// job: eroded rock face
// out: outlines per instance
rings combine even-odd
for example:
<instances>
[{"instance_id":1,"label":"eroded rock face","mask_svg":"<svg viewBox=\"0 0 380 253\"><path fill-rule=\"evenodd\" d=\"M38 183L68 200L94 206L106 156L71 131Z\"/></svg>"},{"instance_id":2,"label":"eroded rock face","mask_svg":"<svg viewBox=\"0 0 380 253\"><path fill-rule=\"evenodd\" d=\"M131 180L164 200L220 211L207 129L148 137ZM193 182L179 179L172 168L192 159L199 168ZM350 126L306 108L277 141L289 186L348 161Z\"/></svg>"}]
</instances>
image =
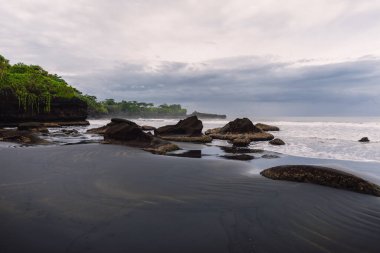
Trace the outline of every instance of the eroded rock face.
<instances>
[{"instance_id":1,"label":"eroded rock face","mask_svg":"<svg viewBox=\"0 0 380 253\"><path fill-rule=\"evenodd\" d=\"M238 118L233 121L231 121L221 128L219 132L222 134L232 133L234 134L253 133L263 132L258 128L247 118L241 118L243 119Z\"/></svg>"},{"instance_id":2,"label":"eroded rock face","mask_svg":"<svg viewBox=\"0 0 380 253\"><path fill-rule=\"evenodd\" d=\"M278 146L283 145L285 145L285 142L282 140L278 138L276 138L274 139L270 141L269 140L269 144Z\"/></svg>"},{"instance_id":3,"label":"eroded rock face","mask_svg":"<svg viewBox=\"0 0 380 253\"><path fill-rule=\"evenodd\" d=\"M0 94L0 125L5 126L16 127L19 123L28 122L72 122L70 123L79 122L85 122L87 115L87 104L83 101L77 98L66 99L62 98L53 98L51 102L51 108L49 112L45 111L41 103L40 108L33 108L33 110L30 108L25 109L20 107L19 103L18 98L11 94Z\"/></svg>"},{"instance_id":4,"label":"eroded rock face","mask_svg":"<svg viewBox=\"0 0 380 253\"><path fill-rule=\"evenodd\" d=\"M348 190L371 195L380 196L380 187L363 179L348 173L327 167L307 165L288 165L284 166L279 166L267 169L259 173L265 177L270 178L276 180L283 180L300 182L304 182L328 186L331 187Z\"/></svg>"},{"instance_id":5,"label":"eroded rock face","mask_svg":"<svg viewBox=\"0 0 380 253\"><path fill-rule=\"evenodd\" d=\"M269 125L261 123L257 123L255 126L264 131L280 131L279 127L271 125Z\"/></svg>"},{"instance_id":6,"label":"eroded rock face","mask_svg":"<svg viewBox=\"0 0 380 253\"><path fill-rule=\"evenodd\" d=\"M182 120L181 120L175 125L169 125L157 128L154 132L155 132L155 135L160 136L171 136L175 135L180 136L186 136L190 137L194 136L198 136L202 135L203 124L202 123L197 117L198 116L192 116Z\"/></svg>"}]
</instances>

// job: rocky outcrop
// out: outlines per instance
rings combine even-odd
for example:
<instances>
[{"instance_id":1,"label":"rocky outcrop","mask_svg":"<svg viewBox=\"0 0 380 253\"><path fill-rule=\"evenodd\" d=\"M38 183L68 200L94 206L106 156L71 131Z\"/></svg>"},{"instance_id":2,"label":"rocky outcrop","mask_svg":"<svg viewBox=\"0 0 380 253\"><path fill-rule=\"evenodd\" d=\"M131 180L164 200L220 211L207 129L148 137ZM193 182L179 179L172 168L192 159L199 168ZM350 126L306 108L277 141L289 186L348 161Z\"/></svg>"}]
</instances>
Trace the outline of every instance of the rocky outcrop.
<instances>
[{"instance_id":1,"label":"rocky outcrop","mask_svg":"<svg viewBox=\"0 0 380 253\"><path fill-rule=\"evenodd\" d=\"M225 126L220 129L220 133L223 134L231 133L234 134L250 133L254 133L263 132L258 128L247 118L241 118L243 119L238 118L233 121L231 121L225 125Z\"/></svg>"},{"instance_id":2,"label":"rocky outcrop","mask_svg":"<svg viewBox=\"0 0 380 253\"><path fill-rule=\"evenodd\" d=\"M274 139L270 141L269 140L269 144L278 146L283 145L285 145L285 142L282 140L278 138L276 138Z\"/></svg>"},{"instance_id":3,"label":"rocky outcrop","mask_svg":"<svg viewBox=\"0 0 380 253\"><path fill-rule=\"evenodd\" d=\"M255 126L260 129L264 131L280 131L279 127L271 125L269 125L261 123L257 123Z\"/></svg>"},{"instance_id":4,"label":"rocky outcrop","mask_svg":"<svg viewBox=\"0 0 380 253\"><path fill-rule=\"evenodd\" d=\"M367 137L363 137L358 141L361 142L370 142L369 138Z\"/></svg>"},{"instance_id":5,"label":"rocky outcrop","mask_svg":"<svg viewBox=\"0 0 380 253\"><path fill-rule=\"evenodd\" d=\"M206 136L202 134L203 125L201 121L196 116L192 116L182 120L181 120L175 125L169 125L157 128L154 132L156 136L160 137L162 139L171 141L184 142L207 143L212 141L212 138L210 136Z\"/></svg>"},{"instance_id":6,"label":"rocky outcrop","mask_svg":"<svg viewBox=\"0 0 380 253\"><path fill-rule=\"evenodd\" d=\"M107 143L120 144L141 148L147 151L157 154L162 154L179 149L176 145L164 140L158 138L144 132L143 131L140 126L133 122L128 120L113 118L110 123L103 127L90 131L95 134L96 130L99 133L103 133L105 142Z\"/></svg>"},{"instance_id":7,"label":"rocky outcrop","mask_svg":"<svg viewBox=\"0 0 380 253\"><path fill-rule=\"evenodd\" d=\"M300 182L304 182L328 186L331 187L348 190L371 195L380 196L380 187L363 179L348 173L340 171L326 167L319 166L303 165L288 165L284 166L279 166L267 169L261 172L260 174L268 178L279 180L283 180Z\"/></svg>"},{"instance_id":8,"label":"rocky outcrop","mask_svg":"<svg viewBox=\"0 0 380 253\"><path fill-rule=\"evenodd\" d=\"M78 98L72 98L68 99L62 98L52 98L50 105L50 110L46 111L43 104L27 107L29 108L23 108L20 104L18 98L10 93L0 93L0 126L7 127L16 127L19 123L30 122L62 122L64 125L64 122L84 122L87 117L87 104Z\"/></svg>"},{"instance_id":9,"label":"rocky outcrop","mask_svg":"<svg viewBox=\"0 0 380 253\"><path fill-rule=\"evenodd\" d=\"M175 135L180 136L198 136L202 135L203 124L202 123L197 117L198 116L192 116L182 120L181 120L175 125L169 125L157 128L154 132L155 132L155 135L160 136L171 136Z\"/></svg>"},{"instance_id":10,"label":"rocky outcrop","mask_svg":"<svg viewBox=\"0 0 380 253\"><path fill-rule=\"evenodd\" d=\"M35 122L28 122L26 123L22 123L18 125L17 129L21 131L31 131L36 132L47 133L49 132L47 128L42 125L41 123Z\"/></svg>"},{"instance_id":11,"label":"rocky outcrop","mask_svg":"<svg viewBox=\"0 0 380 253\"><path fill-rule=\"evenodd\" d=\"M98 128L96 128L89 129L85 132L91 134L95 134L104 135L108 127L108 125L103 126Z\"/></svg>"},{"instance_id":12,"label":"rocky outcrop","mask_svg":"<svg viewBox=\"0 0 380 253\"><path fill-rule=\"evenodd\" d=\"M0 141L10 142L21 143L19 144L30 145L38 145L49 144L49 142L40 138L37 134L36 132L32 131L24 130L4 129L0 129Z\"/></svg>"},{"instance_id":13,"label":"rocky outcrop","mask_svg":"<svg viewBox=\"0 0 380 253\"><path fill-rule=\"evenodd\" d=\"M247 118L237 119L228 123L224 127L207 130L205 134L210 136L215 139L229 140L232 141L236 139L248 139L251 141L268 141L274 139L274 137L272 134L265 132L258 128Z\"/></svg>"}]
</instances>

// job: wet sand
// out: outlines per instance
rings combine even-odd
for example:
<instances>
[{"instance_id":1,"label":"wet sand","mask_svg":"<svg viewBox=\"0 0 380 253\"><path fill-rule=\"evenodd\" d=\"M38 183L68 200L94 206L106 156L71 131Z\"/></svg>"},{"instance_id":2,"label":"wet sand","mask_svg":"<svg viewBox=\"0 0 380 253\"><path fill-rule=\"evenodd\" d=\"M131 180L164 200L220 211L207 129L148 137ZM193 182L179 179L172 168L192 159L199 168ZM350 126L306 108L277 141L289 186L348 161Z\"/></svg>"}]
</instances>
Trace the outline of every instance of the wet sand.
<instances>
[{"instance_id":1,"label":"wet sand","mask_svg":"<svg viewBox=\"0 0 380 253\"><path fill-rule=\"evenodd\" d=\"M303 162L295 157L280 159L259 159L256 163L210 159L198 159L152 155L146 152L122 146L89 144L56 147L0 148L0 252L193 252L380 252L380 198L316 185L269 180L251 171L287 161Z\"/></svg>"}]
</instances>

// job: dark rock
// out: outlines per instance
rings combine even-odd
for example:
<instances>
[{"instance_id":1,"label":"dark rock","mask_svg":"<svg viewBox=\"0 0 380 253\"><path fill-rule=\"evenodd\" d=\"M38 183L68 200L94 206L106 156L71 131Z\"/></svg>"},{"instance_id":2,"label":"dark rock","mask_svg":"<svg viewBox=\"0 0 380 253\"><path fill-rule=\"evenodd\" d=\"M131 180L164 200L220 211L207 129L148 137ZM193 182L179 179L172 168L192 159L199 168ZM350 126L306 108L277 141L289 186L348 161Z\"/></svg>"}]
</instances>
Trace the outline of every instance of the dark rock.
<instances>
[{"instance_id":1,"label":"dark rock","mask_svg":"<svg viewBox=\"0 0 380 253\"><path fill-rule=\"evenodd\" d=\"M156 130L156 128L152 126L143 125L142 127L141 125L141 129L144 131L152 131Z\"/></svg>"},{"instance_id":2,"label":"dark rock","mask_svg":"<svg viewBox=\"0 0 380 253\"><path fill-rule=\"evenodd\" d=\"M261 123L257 123L255 126L259 128L264 131L280 131L279 127L271 125L269 125Z\"/></svg>"},{"instance_id":3,"label":"dark rock","mask_svg":"<svg viewBox=\"0 0 380 253\"><path fill-rule=\"evenodd\" d=\"M203 124L202 123L197 117L198 116L192 116L182 120L181 120L175 125L169 125L158 128L154 131L156 136L169 136L173 135L186 136L198 136L202 135Z\"/></svg>"},{"instance_id":4,"label":"dark rock","mask_svg":"<svg viewBox=\"0 0 380 253\"><path fill-rule=\"evenodd\" d=\"M264 154L266 155L261 156L261 158L268 159L273 159L280 158L280 156L276 155Z\"/></svg>"},{"instance_id":5,"label":"dark rock","mask_svg":"<svg viewBox=\"0 0 380 253\"><path fill-rule=\"evenodd\" d=\"M358 141L361 142L370 142L369 138L367 137L363 137Z\"/></svg>"},{"instance_id":6,"label":"dark rock","mask_svg":"<svg viewBox=\"0 0 380 253\"><path fill-rule=\"evenodd\" d=\"M152 137L143 132L137 124L131 121L123 120L124 121L115 120L113 119L106 129L104 136L105 140L111 139L121 141L133 141L140 144L145 143L150 143L152 139Z\"/></svg>"},{"instance_id":7,"label":"dark rock","mask_svg":"<svg viewBox=\"0 0 380 253\"><path fill-rule=\"evenodd\" d=\"M219 146L221 150L222 150L226 153L263 153L264 151L265 150L257 149L243 148L239 147L235 147Z\"/></svg>"},{"instance_id":8,"label":"dark rock","mask_svg":"<svg viewBox=\"0 0 380 253\"><path fill-rule=\"evenodd\" d=\"M152 153L159 154L164 154L167 152L173 151L178 149L178 146L166 141L153 136L142 131L141 127L135 123L131 121L122 119L113 119L110 123L103 127L97 129L96 131L100 132L104 132L104 137L105 143L120 144L141 148ZM92 130L93 134L96 130Z\"/></svg>"},{"instance_id":9,"label":"dark rock","mask_svg":"<svg viewBox=\"0 0 380 253\"><path fill-rule=\"evenodd\" d=\"M202 153L201 150L187 150L187 151L179 153L170 153L166 155L171 156L182 157L193 158L200 158L202 157Z\"/></svg>"},{"instance_id":10,"label":"dark rock","mask_svg":"<svg viewBox=\"0 0 380 253\"><path fill-rule=\"evenodd\" d=\"M240 147L247 147L251 142L252 141L248 138L235 138L237 139L233 139L232 142L233 146Z\"/></svg>"},{"instance_id":11,"label":"dark rock","mask_svg":"<svg viewBox=\"0 0 380 253\"><path fill-rule=\"evenodd\" d=\"M285 145L285 142L278 138L276 138L270 141L268 142L272 145Z\"/></svg>"},{"instance_id":12,"label":"dark rock","mask_svg":"<svg viewBox=\"0 0 380 253\"><path fill-rule=\"evenodd\" d=\"M304 182L328 186L336 188L348 190L371 195L380 196L380 187L363 179L348 173L326 167L319 166L305 165L287 165L283 166L279 166L267 169L259 173L265 177L277 180L283 180L300 182Z\"/></svg>"},{"instance_id":13,"label":"dark rock","mask_svg":"<svg viewBox=\"0 0 380 253\"><path fill-rule=\"evenodd\" d=\"M232 141L236 139L248 139L251 141L266 141L271 140L275 137L272 134L265 132L253 125L253 124L247 117L242 119L236 119L230 122L221 128L210 129L205 132L205 134L210 136L215 139L229 140Z\"/></svg>"},{"instance_id":14,"label":"dark rock","mask_svg":"<svg viewBox=\"0 0 380 253\"><path fill-rule=\"evenodd\" d=\"M22 144L31 145L39 145L48 144L51 143L47 141L40 138L35 132L24 130L3 129L0 129L0 141L10 142L14 142Z\"/></svg>"},{"instance_id":15,"label":"dark rock","mask_svg":"<svg viewBox=\"0 0 380 253\"><path fill-rule=\"evenodd\" d=\"M25 123L21 123L19 124L17 129L21 131L30 131L43 133L47 133L49 132L47 128L42 125L41 123L35 122L27 122Z\"/></svg>"},{"instance_id":16,"label":"dark rock","mask_svg":"<svg viewBox=\"0 0 380 253\"><path fill-rule=\"evenodd\" d=\"M26 130L37 129L41 127L42 127L41 123L37 122L27 122L23 123L20 123L18 126L18 130Z\"/></svg>"},{"instance_id":17,"label":"dark rock","mask_svg":"<svg viewBox=\"0 0 380 253\"><path fill-rule=\"evenodd\" d=\"M208 143L212 142L212 138L210 136L206 135L203 135L199 136L160 136L161 139L170 141L181 142L185 142L202 143Z\"/></svg>"},{"instance_id":18,"label":"dark rock","mask_svg":"<svg viewBox=\"0 0 380 253\"><path fill-rule=\"evenodd\" d=\"M240 154L236 155L226 155L220 156L226 159L235 160L247 161L252 160L255 158L254 156L245 154Z\"/></svg>"},{"instance_id":19,"label":"dark rock","mask_svg":"<svg viewBox=\"0 0 380 253\"><path fill-rule=\"evenodd\" d=\"M238 118L233 121L231 121L225 125L225 126L220 129L220 133L222 134L231 133L255 133L262 132L262 130L258 128L247 118L241 118L243 119Z\"/></svg>"},{"instance_id":20,"label":"dark rock","mask_svg":"<svg viewBox=\"0 0 380 253\"><path fill-rule=\"evenodd\" d=\"M108 126L107 124L106 126L104 126L97 128L93 128L86 131L86 133L93 134L95 134L104 135L106 130L107 130Z\"/></svg>"}]
</instances>

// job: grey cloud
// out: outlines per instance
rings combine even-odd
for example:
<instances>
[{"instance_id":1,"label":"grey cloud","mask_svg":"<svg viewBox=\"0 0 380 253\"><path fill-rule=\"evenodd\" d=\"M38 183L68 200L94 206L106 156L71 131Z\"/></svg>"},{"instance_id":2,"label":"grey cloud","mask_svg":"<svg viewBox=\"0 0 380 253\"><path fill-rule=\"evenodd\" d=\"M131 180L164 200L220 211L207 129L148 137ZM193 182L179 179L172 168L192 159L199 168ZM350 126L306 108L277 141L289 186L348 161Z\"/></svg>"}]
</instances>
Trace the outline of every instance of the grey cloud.
<instances>
[{"instance_id":1,"label":"grey cloud","mask_svg":"<svg viewBox=\"0 0 380 253\"><path fill-rule=\"evenodd\" d=\"M243 65L227 68L225 63L228 59L213 61L213 65L209 63L201 64L196 71L189 64L174 62L175 63L164 62L156 73L143 66L137 65L123 65L112 70L103 71L85 76L72 77L71 81L77 84L89 93L93 93L101 98L112 97L119 99L136 99L160 103L166 102L187 104L197 108L197 104L208 107L225 104L237 105L242 104L253 107L259 104L272 104L272 110L277 107L279 112L284 110L280 107L298 104L305 107L295 110L294 114L300 113L305 108L310 107L310 114L316 114L316 107L320 109L318 114L339 114L348 108L352 109L359 104L366 104L369 110L360 112L366 115L375 115L380 113L378 100L380 96L380 60L359 60L348 62L324 65L294 67L293 63L275 62L267 62L263 59L253 57L254 60L247 63L246 56L242 58ZM237 108L214 108L221 112L226 109L232 112ZM323 110L327 105L331 106Z\"/></svg>"}]
</instances>

